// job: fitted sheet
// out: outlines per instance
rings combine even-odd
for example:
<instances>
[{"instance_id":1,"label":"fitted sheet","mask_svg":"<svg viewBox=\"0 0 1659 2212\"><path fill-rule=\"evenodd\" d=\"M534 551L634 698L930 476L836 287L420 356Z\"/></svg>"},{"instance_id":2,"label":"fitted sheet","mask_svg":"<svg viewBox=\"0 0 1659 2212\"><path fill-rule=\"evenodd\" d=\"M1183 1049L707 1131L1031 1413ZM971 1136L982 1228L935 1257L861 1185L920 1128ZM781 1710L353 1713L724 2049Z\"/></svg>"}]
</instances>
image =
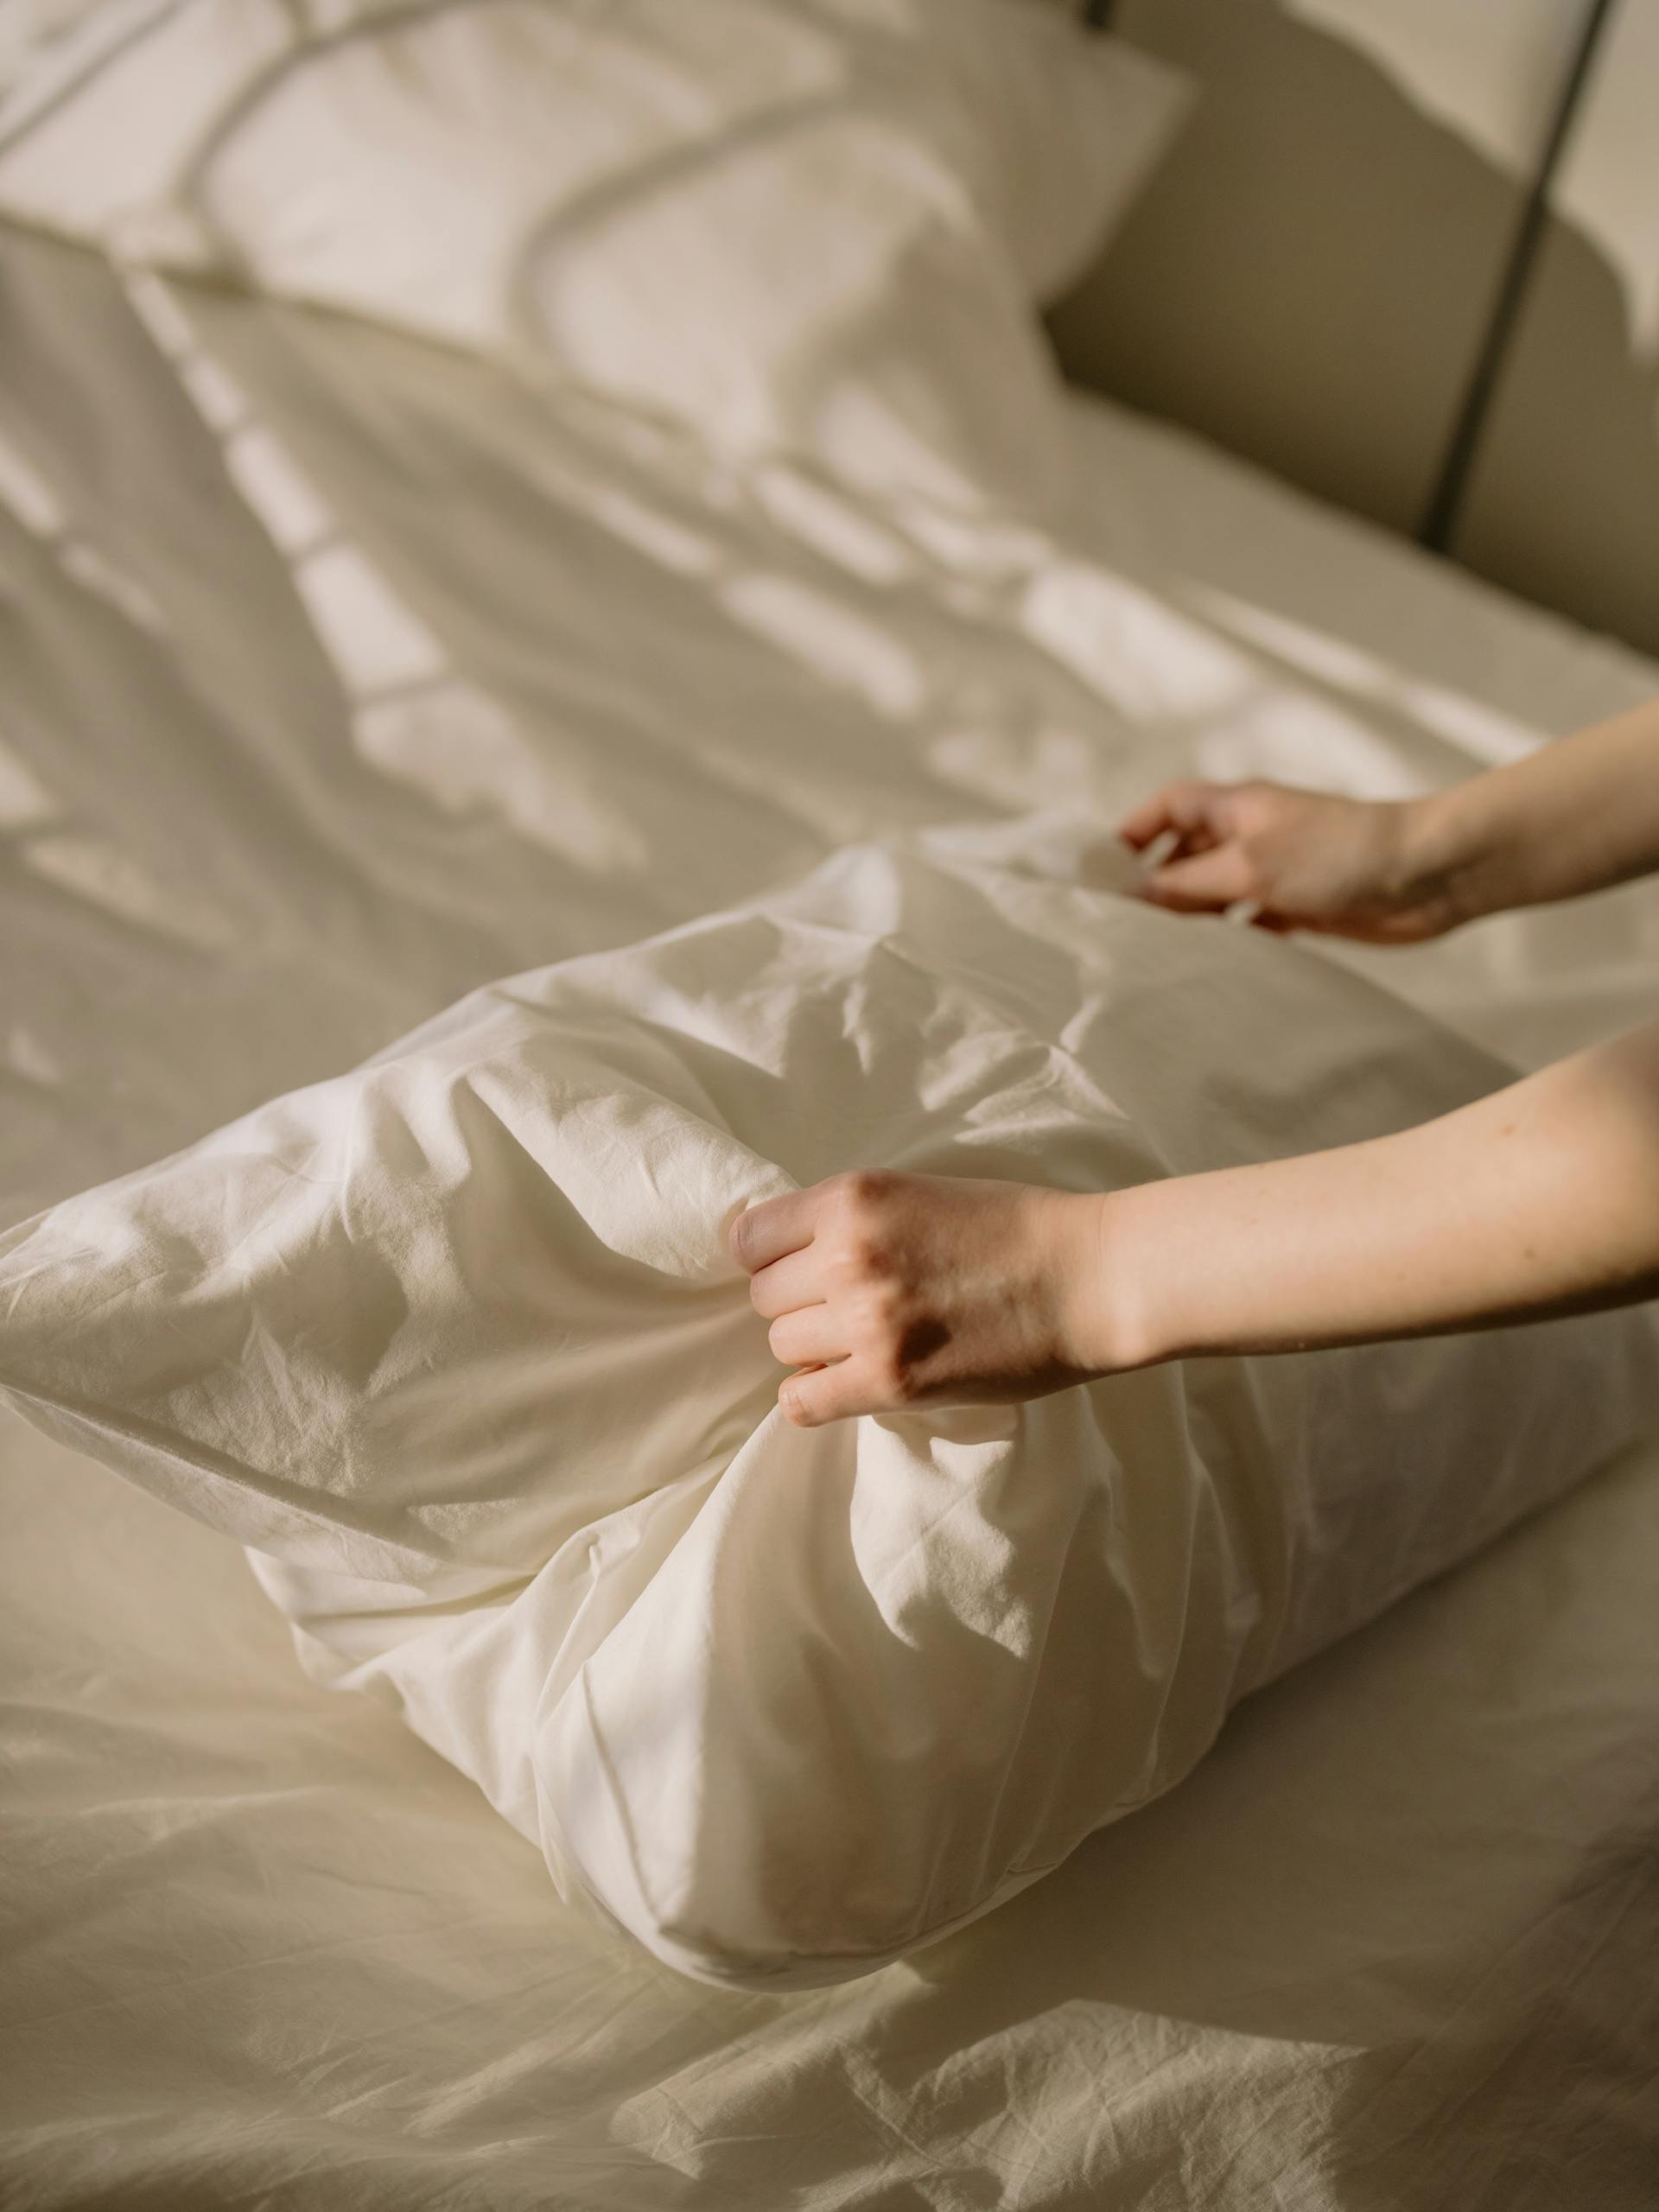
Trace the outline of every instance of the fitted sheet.
<instances>
[{"instance_id":1,"label":"fitted sheet","mask_svg":"<svg viewBox=\"0 0 1659 2212\"><path fill-rule=\"evenodd\" d=\"M856 1986L772 1998L696 1989L563 1911L532 1850L380 1708L310 1689L235 1550L12 1424L4 1433L6 1969L0 2179L29 2205L1101 2207L1643 2206L1656 2146L1659 1455L1639 1450L1470 1567L1247 1704L1193 1778L978 1925ZM0 506L3 1213L8 1221L371 1050L486 976L628 938L789 876L870 828L1047 811L1071 825L1173 772L1258 770L1382 792L1446 779L1646 695L1655 671L1169 433L1088 401L1070 410L1077 498L1063 531L964 523L918 541L802 473L692 477L642 434L632 455L483 363L359 326L241 299L128 288L96 257L13 230L1 237ZM1651 998L1659 911L1642 889L1391 958L1379 974L1522 1063L1634 1017Z\"/></svg>"}]
</instances>

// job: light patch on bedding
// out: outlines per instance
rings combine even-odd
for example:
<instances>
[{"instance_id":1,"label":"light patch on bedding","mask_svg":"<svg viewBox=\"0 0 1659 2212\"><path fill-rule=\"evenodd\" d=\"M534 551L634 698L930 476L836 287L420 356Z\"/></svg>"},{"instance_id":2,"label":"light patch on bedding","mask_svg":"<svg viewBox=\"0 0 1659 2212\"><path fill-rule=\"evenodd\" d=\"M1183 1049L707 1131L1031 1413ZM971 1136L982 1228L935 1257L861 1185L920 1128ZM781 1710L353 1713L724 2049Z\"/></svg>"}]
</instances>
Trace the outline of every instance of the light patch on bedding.
<instances>
[{"instance_id":1,"label":"light patch on bedding","mask_svg":"<svg viewBox=\"0 0 1659 2212\"><path fill-rule=\"evenodd\" d=\"M35 827L53 819L59 810L53 798L19 756L3 742L0 741L0 830L16 830Z\"/></svg>"},{"instance_id":2,"label":"light patch on bedding","mask_svg":"<svg viewBox=\"0 0 1659 2212\"><path fill-rule=\"evenodd\" d=\"M250 410L246 396L228 372L206 353L199 351L176 363L181 381L208 426L223 436L232 432L245 421Z\"/></svg>"},{"instance_id":3,"label":"light patch on bedding","mask_svg":"<svg viewBox=\"0 0 1659 2212\"><path fill-rule=\"evenodd\" d=\"M1342 639L1211 587L1193 584L1185 595L1207 620L1248 644L1258 645L1280 660L1326 684L1358 695L1376 696L1389 684L1389 673L1376 658Z\"/></svg>"},{"instance_id":4,"label":"light patch on bedding","mask_svg":"<svg viewBox=\"0 0 1659 2212\"><path fill-rule=\"evenodd\" d=\"M448 814L486 811L526 838L586 869L617 874L643 870L649 858L645 838L617 808L601 799L570 761L555 761L535 751L502 708L471 684L454 680L366 705L353 716L353 735L359 753L378 769L416 789Z\"/></svg>"},{"instance_id":5,"label":"light patch on bedding","mask_svg":"<svg viewBox=\"0 0 1659 2212\"><path fill-rule=\"evenodd\" d=\"M836 688L851 690L886 719L897 720L912 717L920 709L927 691L926 677L914 655L883 628L812 587L781 575L755 573L734 578L720 588L721 601L737 620L789 653Z\"/></svg>"},{"instance_id":6,"label":"light patch on bedding","mask_svg":"<svg viewBox=\"0 0 1659 2212\"><path fill-rule=\"evenodd\" d=\"M346 689L357 698L384 690L435 681L448 672L446 654L427 626L404 604L376 567L353 544L333 543L296 563L294 578L319 639Z\"/></svg>"},{"instance_id":7,"label":"light patch on bedding","mask_svg":"<svg viewBox=\"0 0 1659 2212\"><path fill-rule=\"evenodd\" d=\"M60 1061L29 1027L21 1022L13 1022L8 1034L5 1060L13 1073L41 1088L54 1088L66 1081L66 1071Z\"/></svg>"},{"instance_id":8,"label":"light patch on bedding","mask_svg":"<svg viewBox=\"0 0 1659 2212\"><path fill-rule=\"evenodd\" d=\"M1020 610L1020 626L1028 638L1072 671L1103 698L1123 711L1145 719L1218 714L1239 704L1256 683L1255 672L1245 657L1204 626L1140 586L1097 567L1057 561L1033 577Z\"/></svg>"},{"instance_id":9,"label":"light patch on bedding","mask_svg":"<svg viewBox=\"0 0 1659 2212\"><path fill-rule=\"evenodd\" d=\"M896 537L843 496L791 466L774 463L755 470L752 486L758 505L771 519L797 539L868 582L887 585L903 582L915 572L915 555Z\"/></svg>"},{"instance_id":10,"label":"light patch on bedding","mask_svg":"<svg viewBox=\"0 0 1659 2212\"><path fill-rule=\"evenodd\" d=\"M16 446L0 437L0 500L29 534L55 546L61 568L79 585L114 607L136 625L155 634L166 626L158 604L136 577L86 539L70 536L68 513L45 477Z\"/></svg>"},{"instance_id":11,"label":"light patch on bedding","mask_svg":"<svg viewBox=\"0 0 1659 2212\"><path fill-rule=\"evenodd\" d=\"M891 509L892 519L952 578L1005 586L1039 571L1054 558L1053 541L1034 526L994 512L970 514L931 509L921 504L900 501Z\"/></svg>"},{"instance_id":12,"label":"light patch on bedding","mask_svg":"<svg viewBox=\"0 0 1659 2212\"><path fill-rule=\"evenodd\" d=\"M289 556L299 555L334 531L336 519L287 449L270 431L261 424L249 423L226 441L224 461L239 493L280 551Z\"/></svg>"},{"instance_id":13,"label":"light patch on bedding","mask_svg":"<svg viewBox=\"0 0 1659 2212\"><path fill-rule=\"evenodd\" d=\"M1414 679L1343 639L1210 587L1196 586L1188 596L1220 627L1323 683L1400 712L1483 766L1503 766L1535 750L1548 733L1541 728L1530 727L1471 696Z\"/></svg>"},{"instance_id":14,"label":"light patch on bedding","mask_svg":"<svg viewBox=\"0 0 1659 2212\"><path fill-rule=\"evenodd\" d=\"M32 463L9 441L0 435L0 499L22 525L34 536L53 537L65 528L67 518L56 494Z\"/></svg>"},{"instance_id":15,"label":"light patch on bedding","mask_svg":"<svg viewBox=\"0 0 1659 2212\"><path fill-rule=\"evenodd\" d=\"M153 275L128 273L124 281L126 295L160 351L172 362L182 386L207 424L219 438L226 470L250 509L280 551L290 558L316 546L337 530L335 518L286 447L268 427L255 419L249 397L235 378L204 347L171 287ZM327 597L332 587L326 573L320 591Z\"/></svg>"},{"instance_id":16,"label":"light patch on bedding","mask_svg":"<svg viewBox=\"0 0 1659 2212\"><path fill-rule=\"evenodd\" d=\"M1426 778L1418 765L1360 716L1338 702L1313 695L1274 690L1250 700L1241 711L1198 736L1193 753L1198 773L1221 781L1262 777L1294 784L1306 781L1308 762L1319 760L1321 787L1371 799L1389 800L1414 797L1425 788Z\"/></svg>"},{"instance_id":17,"label":"light patch on bedding","mask_svg":"<svg viewBox=\"0 0 1659 2212\"><path fill-rule=\"evenodd\" d=\"M1441 688L1403 679L1396 683L1395 696L1422 726L1452 743L1481 766L1504 766L1535 750L1549 732L1520 723L1510 716L1469 697Z\"/></svg>"},{"instance_id":18,"label":"light patch on bedding","mask_svg":"<svg viewBox=\"0 0 1659 2212\"><path fill-rule=\"evenodd\" d=\"M170 359L192 353L198 342L196 334L179 302L175 289L154 271L130 269L123 272L123 288L128 301L160 353Z\"/></svg>"},{"instance_id":19,"label":"light patch on bedding","mask_svg":"<svg viewBox=\"0 0 1659 2212\"><path fill-rule=\"evenodd\" d=\"M194 893L182 893L174 885L162 890L138 861L106 839L90 834L54 833L33 839L25 849L25 860L36 873L121 920L147 928L206 951L224 951L235 934L227 919Z\"/></svg>"},{"instance_id":20,"label":"light patch on bedding","mask_svg":"<svg viewBox=\"0 0 1659 2212\"><path fill-rule=\"evenodd\" d=\"M713 539L623 492L594 483L583 486L580 497L587 511L620 538L665 567L681 575L706 575L720 565L724 556Z\"/></svg>"},{"instance_id":21,"label":"light patch on bedding","mask_svg":"<svg viewBox=\"0 0 1659 2212\"><path fill-rule=\"evenodd\" d=\"M136 626L156 636L164 632L167 626L160 607L137 580L91 543L73 538L62 545L60 556L64 571L86 589L113 607Z\"/></svg>"}]
</instances>

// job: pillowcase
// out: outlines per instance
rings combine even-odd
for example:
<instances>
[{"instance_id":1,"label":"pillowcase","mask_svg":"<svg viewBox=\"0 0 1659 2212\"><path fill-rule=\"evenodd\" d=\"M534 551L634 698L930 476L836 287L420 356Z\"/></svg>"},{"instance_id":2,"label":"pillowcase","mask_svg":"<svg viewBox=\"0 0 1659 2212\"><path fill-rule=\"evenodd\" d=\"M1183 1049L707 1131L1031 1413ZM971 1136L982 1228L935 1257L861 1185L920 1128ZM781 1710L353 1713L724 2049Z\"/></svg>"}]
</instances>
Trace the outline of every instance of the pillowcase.
<instances>
[{"instance_id":1,"label":"pillowcase","mask_svg":"<svg viewBox=\"0 0 1659 2212\"><path fill-rule=\"evenodd\" d=\"M1580 1480L1659 1407L1650 1326L1630 1313L1316 1355L1192 1362L1076 1388L1023 1408L918 1411L798 1432L776 1412L777 1369L723 1236L737 1206L858 1164L1100 1188L1364 1138L1453 1108L1508 1077L1502 1065L1382 992L1289 944L1039 876L938 836L843 850L802 885L620 951L581 958L482 989L353 1072L274 1103L157 1166L60 1205L0 1241L0 1383L30 1420L246 1544L316 1679L386 1698L542 1849L561 1893L690 1975L746 1987L804 1986L859 1974L986 1911L1194 1765L1234 1702Z\"/></svg>"},{"instance_id":2,"label":"pillowcase","mask_svg":"<svg viewBox=\"0 0 1659 2212\"><path fill-rule=\"evenodd\" d=\"M440 10L336 4L309 26L280 0L196 0L118 38L106 10L0 107L0 207L105 243L129 259L208 271L519 359L646 416L689 426L728 456L803 452L880 498L1039 503L1057 491L1064 463L1050 364L1027 304L1073 276L1153 167L1183 106L1185 84L1165 66L1022 0L481 0Z\"/></svg>"}]
</instances>

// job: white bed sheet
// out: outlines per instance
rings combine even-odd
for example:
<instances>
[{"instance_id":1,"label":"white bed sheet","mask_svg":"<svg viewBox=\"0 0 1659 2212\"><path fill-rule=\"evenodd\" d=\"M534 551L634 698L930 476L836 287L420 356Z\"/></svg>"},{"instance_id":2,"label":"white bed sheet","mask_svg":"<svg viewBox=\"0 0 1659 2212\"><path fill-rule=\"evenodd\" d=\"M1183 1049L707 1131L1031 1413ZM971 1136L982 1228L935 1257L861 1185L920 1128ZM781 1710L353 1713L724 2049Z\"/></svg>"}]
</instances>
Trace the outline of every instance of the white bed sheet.
<instances>
[{"instance_id":1,"label":"white bed sheet","mask_svg":"<svg viewBox=\"0 0 1659 2212\"><path fill-rule=\"evenodd\" d=\"M777 1999L700 1989L569 1917L531 1849L382 1710L308 1688L236 1551L9 1424L3 1567L6 1925L0 2196L22 2206L627 2207L1287 2209L1652 2207L1658 2170L1659 1449L1637 1453L1491 1554L1246 1707L1198 1776L983 1923L856 1986ZM793 873L873 824L1102 809L1194 762L1391 791L1452 775L1644 696L1656 671L1179 438L1090 403L1073 409L1078 514L1064 545L986 526L920 544L802 476L692 475L640 425L632 460L486 365L364 328L227 297L130 299L97 257L11 230L0 236L0 1209L7 1218L181 1142L271 1092L342 1065L486 976L631 936ZM1659 971L1659 902L1642 890L1389 960L1386 975L1525 1060L1639 1012Z\"/></svg>"}]
</instances>

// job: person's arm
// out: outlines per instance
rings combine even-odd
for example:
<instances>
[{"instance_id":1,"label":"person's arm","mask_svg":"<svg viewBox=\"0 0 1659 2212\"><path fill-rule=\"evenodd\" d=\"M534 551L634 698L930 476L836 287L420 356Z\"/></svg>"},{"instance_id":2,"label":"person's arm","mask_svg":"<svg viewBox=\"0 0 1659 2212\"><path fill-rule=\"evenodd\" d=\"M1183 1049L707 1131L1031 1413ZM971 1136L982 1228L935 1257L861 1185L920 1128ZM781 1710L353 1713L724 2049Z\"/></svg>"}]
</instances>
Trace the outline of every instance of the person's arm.
<instances>
[{"instance_id":1,"label":"person's arm","mask_svg":"<svg viewBox=\"0 0 1659 2212\"><path fill-rule=\"evenodd\" d=\"M1124 842L1143 852L1162 838L1168 848L1141 885L1142 897L1182 912L1216 912L1249 899L1264 927L1318 931L1383 943L1412 943L1499 910L1573 898L1659 868L1659 700L1549 745L1522 760L1418 799L1371 803L1261 783L1176 783L1154 794L1119 825Z\"/></svg>"},{"instance_id":2,"label":"person's arm","mask_svg":"<svg viewBox=\"0 0 1659 2212\"><path fill-rule=\"evenodd\" d=\"M1659 1021L1560 1063L1452 1114L1396 1135L1338 1149L1134 1188L1103 1202L1103 1246L1110 1311L1103 1338L1135 1365L1195 1353L1293 1350L1446 1332L1635 1302L1659 1293Z\"/></svg>"},{"instance_id":3,"label":"person's arm","mask_svg":"<svg viewBox=\"0 0 1659 2212\"><path fill-rule=\"evenodd\" d=\"M1030 1398L1089 1377L1189 1356L1246 1351L1272 1352L1448 1332L1627 1304L1659 1294L1659 1021L1541 1071L1459 1111L1408 1131L1337 1150L1084 1197L999 1183L891 1174L851 1175L752 1208L734 1221L730 1237L780 1362L802 1370L780 1387L782 1409L799 1426L922 1404Z\"/></svg>"}]
</instances>

